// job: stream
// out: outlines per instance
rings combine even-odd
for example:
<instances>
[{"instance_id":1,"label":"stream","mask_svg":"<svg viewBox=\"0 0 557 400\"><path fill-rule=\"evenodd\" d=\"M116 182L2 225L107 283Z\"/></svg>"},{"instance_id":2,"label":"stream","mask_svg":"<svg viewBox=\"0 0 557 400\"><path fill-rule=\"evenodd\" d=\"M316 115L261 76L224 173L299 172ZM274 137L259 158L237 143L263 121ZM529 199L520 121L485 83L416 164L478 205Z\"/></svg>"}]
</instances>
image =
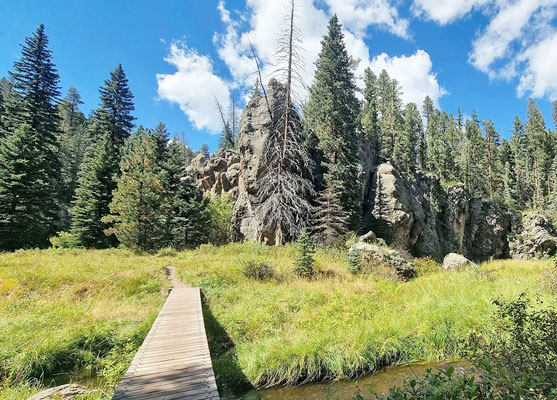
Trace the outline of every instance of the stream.
<instances>
[{"instance_id":1,"label":"stream","mask_svg":"<svg viewBox=\"0 0 557 400\"><path fill-rule=\"evenodd\" d=\"M370 374L354 380L341 380L318 383L313 383L292 387L281 387L253 390L245 394L241 399L250 400L307 400L311 399L320 400L328 399L335 400L351 400L358 392L367 399L375 399L377 394L387 393L390 387L399 386L408 378L423 377L428 369L444 368L450 365L454 367L456 373L460 373L464 370L470 368L471 364L465 361L457 361L455 362L427 363L418 363L400 366L387 367L380 369L376 374Z\"/></svg>"}]
</instances>

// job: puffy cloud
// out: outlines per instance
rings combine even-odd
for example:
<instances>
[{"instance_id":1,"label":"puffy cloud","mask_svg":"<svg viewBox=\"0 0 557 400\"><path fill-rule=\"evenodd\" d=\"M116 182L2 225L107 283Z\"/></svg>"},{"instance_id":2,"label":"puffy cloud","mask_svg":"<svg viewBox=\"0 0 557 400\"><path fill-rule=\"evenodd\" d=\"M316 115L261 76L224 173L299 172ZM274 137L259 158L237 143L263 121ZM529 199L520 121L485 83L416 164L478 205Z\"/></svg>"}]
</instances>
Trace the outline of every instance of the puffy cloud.
<instances>
[{"instance_id":1,"label":"puffy cloud","mask_svg":"<svg viewBox=\"0 0 557 400\"><path fill-rule=\"evenodd\" d=\"M469 13L472 9L481 7L489 3L494 0L414 0L412 7L416 15L419 15L443 25L450 23L460 18Z\"/></svg>"},{"instance_id":2,"label":"puffy cloud","mask_svg":"<svg viewBox=\"0 0 557 400\"><path fill-rule=\"evenodd\" d=\"M547 95L552 101L557 100L557 32L544 40L530 47L520 56L520 60L524 60L527 64L525 70L520 79L519 85L517 89L519 96L529 93L535 97L542 97Z\"/></svg>"},{"instance_id":3,"label":"puffy cloud","mask_svg":"<svg viewBox=\"0 0 557 400\"><path fill-rule=\"evenodd\" d=\"M157 74L158 94L160 99L164 99L172 103L177 103L188 118L197 129L206 129L211 133L217 133L221 127L215 105L215 97L226 103L229 97L229 89L227 83L213 72L213 66L209 57L200 55L194 50L187 48L184 44L176 42L171 45L169 55L164 60L176 67L177 71L171 74Z\"/></svg>"},{"instance_id":4,"label":"puffy cloud","mask_svg":"<svg viewBox=\"0 0 557 400\"><path fill-rule=\"evenodd\" d=\"M372 60L370 67L377 75L384 69L388 72L391 78L395 78L401 85L403 91L402 98L405 103L413 102L420 106L426 95L430 96L434 102L438 105L438 99L442 96L447 93L445 89L439 85L436 76L432 71L432 63L429 54L423 50L419 50L414 54L409 56L391 57L384 53L380 54ZM412 74L407 72L412 70Z\"/></svg>"},{"instance_id":5,"label":"puffy cloud","mask_svg":"<svg viewBox=\"0 0 557 400\"><path fill-rule=\"evenodd\" d=\"M359 36L362 36L370 25L377 25L384 28L394 34L401 37L405 38L409 37L408 30L409 21L399 17L397 9L391 5L388 0L370 0L366 1L358 0L325 0L330 9L331 13L335 13L347 28Z\"/></svg>"}]
</instances>

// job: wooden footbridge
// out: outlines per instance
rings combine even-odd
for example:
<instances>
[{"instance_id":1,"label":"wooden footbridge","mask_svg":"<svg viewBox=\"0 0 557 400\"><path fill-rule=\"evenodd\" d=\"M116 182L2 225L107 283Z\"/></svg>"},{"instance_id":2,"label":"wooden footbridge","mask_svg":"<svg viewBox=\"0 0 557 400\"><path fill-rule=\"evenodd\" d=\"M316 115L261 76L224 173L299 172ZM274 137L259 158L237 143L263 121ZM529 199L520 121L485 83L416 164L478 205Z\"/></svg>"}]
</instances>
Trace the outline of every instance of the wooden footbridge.
<instances>
[{"instance_id":1,"label":"wooden footbridge","mask_svg":"<svg viewBox=\"0 0 557 400\"><path fill-rule=\"evenodd\" d=\"M211 361L202 314L200 289L185 287L174 277L174 270L170 268L171 280L174 286L147 336L113 396L113 400L170 400L177 399L200 400L218 400L219 398Z\"/></svg>"}]
</instances>

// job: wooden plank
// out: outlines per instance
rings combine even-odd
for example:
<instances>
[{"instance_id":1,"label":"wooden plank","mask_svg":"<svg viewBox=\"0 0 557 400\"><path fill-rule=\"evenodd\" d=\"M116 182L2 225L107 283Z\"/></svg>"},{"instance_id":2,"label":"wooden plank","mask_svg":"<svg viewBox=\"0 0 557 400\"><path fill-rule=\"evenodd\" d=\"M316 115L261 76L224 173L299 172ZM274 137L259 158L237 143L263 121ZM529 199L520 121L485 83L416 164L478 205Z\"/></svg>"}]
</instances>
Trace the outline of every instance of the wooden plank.
<instances>
[{"instance_id":1,"label":"wooden plank","mask_svg":"<svg viewBox=\"0 0 557 400\"><path fill-rule=\"evenodd\" d=\"M200 289L177 287L171 291L163 307L115 393L112 400L125 400L130 399L145 400L149 399L158 400L188 399L193 400L217 400L219 397L213 372L203 319Z\"/></svg>"}]
</instances>

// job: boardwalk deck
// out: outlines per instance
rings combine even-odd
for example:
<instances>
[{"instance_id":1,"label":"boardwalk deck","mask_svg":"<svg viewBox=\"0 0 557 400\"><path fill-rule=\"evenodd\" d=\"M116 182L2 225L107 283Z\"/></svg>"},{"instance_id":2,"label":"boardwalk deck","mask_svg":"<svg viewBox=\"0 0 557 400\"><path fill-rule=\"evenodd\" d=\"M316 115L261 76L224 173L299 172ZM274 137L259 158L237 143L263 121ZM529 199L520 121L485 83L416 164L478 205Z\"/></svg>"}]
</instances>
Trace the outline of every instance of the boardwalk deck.
<instances>
[{"instance_id":1,"label":"boardwalk deck","mask_svg":"<svg viewBox=\"0 0 557 400\"><path fill-rule=\"evenodd\" d=\"M167 300L114 395L112 400L163 400L181 399L198 400L218 400L219 398L211 361L203 320L200 292L199 288L175 287L168 296Z\"/></svg>"}]
</instances>

